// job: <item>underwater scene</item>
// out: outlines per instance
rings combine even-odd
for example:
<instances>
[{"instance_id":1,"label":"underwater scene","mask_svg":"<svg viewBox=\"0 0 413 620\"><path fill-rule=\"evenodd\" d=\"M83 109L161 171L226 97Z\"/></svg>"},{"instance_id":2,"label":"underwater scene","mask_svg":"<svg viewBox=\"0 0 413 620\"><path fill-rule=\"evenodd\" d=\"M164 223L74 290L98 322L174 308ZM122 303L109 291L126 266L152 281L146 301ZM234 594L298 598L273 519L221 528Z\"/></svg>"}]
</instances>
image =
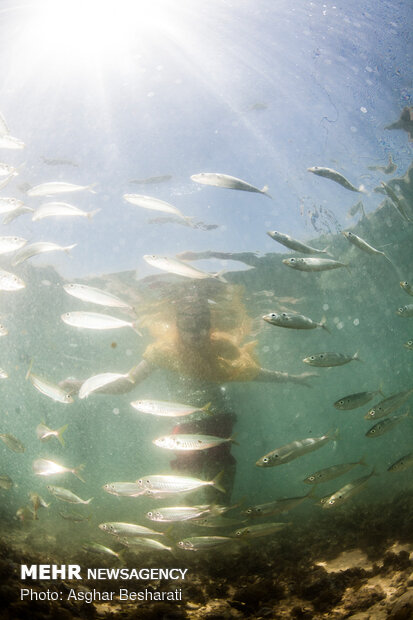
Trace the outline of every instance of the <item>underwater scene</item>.
<instances>
[{"instance_id":1,"label":"underwater scene","mask_svg":"<svg viewBox=\"0 0 413 620\"><path fill-rule=\"evenodd\" d=\"M1 1L0 142L0 618L7 620L92 618L181 619L313 619L402 620L413 618L413 199L412 4L408 0L347 2L266 0L149 1Z\"/></svg>"}]
</instances>

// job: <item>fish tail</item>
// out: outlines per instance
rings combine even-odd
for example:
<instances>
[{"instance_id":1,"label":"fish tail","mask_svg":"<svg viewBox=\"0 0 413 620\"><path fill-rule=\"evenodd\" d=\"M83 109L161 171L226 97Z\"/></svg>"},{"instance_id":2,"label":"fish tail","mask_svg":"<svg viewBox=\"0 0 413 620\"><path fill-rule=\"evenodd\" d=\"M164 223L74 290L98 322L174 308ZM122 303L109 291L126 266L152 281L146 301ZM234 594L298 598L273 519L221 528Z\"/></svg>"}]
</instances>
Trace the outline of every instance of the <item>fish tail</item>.
<instances>
[{"instance_id":1,"label":"fish tail","mask_svg":"<svg viewBox=\"0 0 413 620\"><path fill-rule=\"evenodd\" d=\"M228 282L223 276L224 273L226 273L226 270L222 270L213 275L213 277L217 279L221 282L224 283L228 283Z\"/></svg>"},{"instance_id":2,"label":"fish tail","mask_svg":"<svg viewBox=\"0 0 413 620\"><path fill-rule=\"evenodd\" d=\"M329 334L331 334L330 329L327 327L326 322L327 320L325 316L323 316L319 324L319 326L326 330Z\"/></svg>"},{"instance_id":3,"label":"fish tail","mask_svg":"<svg viewBox=\"0 0 413 620\"><path fill-rule=\"evenodd\" d=\"M87 505L91 503L94 498L95 497L93 497L89 498L89 499L82 502L82 503Z\"/></svg>"},{"instance_id":4,"label":"fish tail","mask_svg":"<svg viewBox=\"0 0 413 620\"><path fill-rule=\"evenodd\" d=\"M351 275L351 268L349 264L344 264L344 266Z\"/></svg>"},{"instance_id":5,"label":"fish tail","mask_svg":"<svg viewBox=\"0 0 413 620\"><path fill-rule=\"evenodd\" d=\"M28 369L25 376L25 380L28 380L29 376L30 376L32 367L33 365L34 359L32 358L29 365Z\"/></svg>"},{"instance_id":6,"label":"fish tail","mask_svg":"<svg viewBox=\"0 0 413 620\"><path fill-rule=\"evenodd\" d=\"M68 252L77 246L77 243L76 243L65 247L64 250L65 253L68 254L70 253Z\"/></svg>"},{"instance_id":7,"label":"fish tail","mask_svg":"<svg viewBox=\"0 0 413 620\"><path fill-rule=\"evenodd\" d=\"M93 189L96 187L97 187L98 183L97 184L96 182L91 184L86 188L90 193L94 194L98 193Z\"/></svg>"},{"instance_id":8,"label":"fish tail","mask_svg":"<svg viewBox=\"0 0 413 620\"><path fill-rule=\"evenodd\" d=\"M228 438L228 442L233 443L233 444L238 446L240 445L235 439L235 438L237 435L237 433L234 434L230 437Z\"/></svg>"},{"instance_id":9,"label":"fish tail","mask_svg":"<svg viewBox=\"0 0 413 620\"><path fill-rule=\"evenodd\" d=\"M339 437L339 435L340 433L338 428L334 429L332 429L327 432L327 437L330 439L335 442Z\"/></svg>"},{"instance_id":10,"label":"fish tail","mask_svg":"<svg viewBox=\"0 0 413 620\"><path fill-rule=\"evenodd\" d=\"M92 219L97 213L101 211L101 208L98 208L88 213L87 216L88 219Z\"/></svg>"},{"instance_id":11,"label":"fish tail","mask_svg":"<svg viewBox=\"0 0 413 620\"><path fill-rule=\"evenodd\" d=\"M362 362L363 360L360 359L359 354L357 351L353 356L352 358L353 360Z\"/></svg>"},{"instance_id":12,"label":"fish tail","mask_svg":"<svg viewBox=\"0 0 413 620\"><path fill-rule=\"evenodd\" d=\"M365 187L365 186L361 184L358 188L358 192L365 194L368 194L368 192Z\"/></svg>"},{"instance_id":13,"label":"fish tail","mask_svg":"<svg viewBox=\"0 0 413 620\"><path fill-rule=\"evenodd\" d=\"M307 493L306 497L309 498L313 498L311 497L315 496L317 485L318 484L313 484L310 489L309 493Z\"/></svg>"},{"instance_id":14,"label":"fish tail","mask_svg":"<svg viewBox=\"0 0 413 620\"><path fill-rule=\"evenodd\" d=\"M56 437L62 446L63 447L65 446L65 442L62 436L65 431L67 430L68 426L68 424L67 424L58 429Z\"/></svg>"},{"instance_id":15,"label":"fish tail","mask_svg":"<svg viewBox=\"0 0 413 620\"><path fill-rule=\"evenodd\" d=\"M357 463L358 464L362 466L367 466L366 460L365 459L365 455L363 455Z\"/></svg>"},{"instance_id":16,"label":"fish tail","mask_svg":"<svg viewBox=\"0 0 413 620\"><path fill-rule=\"evenodd\" d=\"M139 329L138 326L139 321L133 321L131 325L132 329L141 337L142 337L142 334Z\"/></svg>"},{"instance_id":17,"label":"fish tail","mask_svg":"<svg viewBox=\"0 0 413 620\"><path fill-rule=\"evenodd\" d=\"M85 483L85 481L81 475L80 472L82 472L86 465L82 464L75 468L72 473L80 480Z\"/></svg>"},{"instance_id":18,"label":"fish tail","mask_svg":"<svg viewBox=\"0 0 413 620\"><path fill-rule=\"evenodd\" d=\"M326 246L323 250L320 251L323 253L327 254L327 255L332 257L333 255L328 251L330 247L330 245Z\"/></svg>"},{"instance_id":19,"label":"fish tail","mask_svg":"<svg viewBox=\"0 0 413 620\"><path fill-rule=\"evenodd\" d=\"M209 414L210 415L212 415L212 413L210 409L212 404L211 400L210 402L207 403L207 404L200 408L200 411L202 411Z\"/></svg>"},{"instance_id":20,"label":"fish tail","mask_svg":"<svg viewBox=\"0 0 413 620\"><path fill-rule=\"evenodd\" d=\"M226 492L225 488L221 485L221 481L224 475L224 470L223 470L209 483L213 486L218 490L223 493L227 493Z\"/></svg>"},{"instance_id":21,"label":"fish tail","mask_svg":"<svg viewBox=\"0 0 413 620\"><path fill-rule=\"evenodd\" d=\"M266 196L271 199L272 199L272 197L269 193L268 190L269 188L266 184L260 191L260 193L264 194Z\"/></svg>"}]
</instances>

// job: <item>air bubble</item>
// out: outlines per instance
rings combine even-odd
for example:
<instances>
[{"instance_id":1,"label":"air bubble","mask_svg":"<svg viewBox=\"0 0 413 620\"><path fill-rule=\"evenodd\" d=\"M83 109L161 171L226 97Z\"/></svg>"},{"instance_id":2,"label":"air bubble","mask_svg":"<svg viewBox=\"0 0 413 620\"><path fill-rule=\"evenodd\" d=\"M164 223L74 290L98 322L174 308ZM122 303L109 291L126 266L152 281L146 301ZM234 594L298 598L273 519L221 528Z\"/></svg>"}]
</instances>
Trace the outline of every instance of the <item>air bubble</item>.
<instances>
[{"instance_id":1,"label":"air bubble","mask_svg":"<svg viewBox=\"0 0 413 620\"><path fill-rule=\"evenodd\" d=\"M263 352L265 353L269 352L270 348L269 346L264 346L263 348Z\"/></svg>"},{"instance_id":2,"label":"air bubble","mask_svg":"<svg viewBox=\"0 0 413 620\"><path fill-rule=\"evenodd\" d=\"M361 107L360 110L363 114L367 113L367 109L365 107Z\"/></svg>"},{"instance_id":3,"label":"air bubble","mask_svg":"<svg viewBox=\"0 0 413 620\"><path fill-rule=\"evenodd\" d=\"M353 325L358 326L360 322L358 318L356 318L355 320L354 318Z\"/></svg>"},{"instance_id":4,"label":"air bubble","mask_svg":"<svg viewBox=\"0 0 413 620\"><path fill-rule=\"evenodd\" d=\"M339 322L337 325L337 329L341 330L344 326L344 323L343 322Z\"/></svg>"},{"instance_id":5,"label":"air bubble","mask_svg":"<svg viewBox=\"0 0 413 620\"><path fill-rule=\"evenodd\" d=\"M340 321L339 317L334 317L333 322L336 324L338 324Z\"/></svg>"},{"instance_id":6,"label":"air bubble","mask_svg":"<svg viewBox=\"0 0 413 620\"><path fill-rule=\"evenodd\" d=\"M113 410L113 414L115 415L119 415L120 411L119 408L114 408Z\"/></svg>"},{"instance_id":7,"label":"air bubble","mask_svg":"<svg viewBox=\"0 0 413 620\"><path fill-rule=\"evenodd\" d=\"M322 308L324 311L330 310L329 309L329 303L328 305L327 303L323 305Z\"/></svg>"}]
</instances>

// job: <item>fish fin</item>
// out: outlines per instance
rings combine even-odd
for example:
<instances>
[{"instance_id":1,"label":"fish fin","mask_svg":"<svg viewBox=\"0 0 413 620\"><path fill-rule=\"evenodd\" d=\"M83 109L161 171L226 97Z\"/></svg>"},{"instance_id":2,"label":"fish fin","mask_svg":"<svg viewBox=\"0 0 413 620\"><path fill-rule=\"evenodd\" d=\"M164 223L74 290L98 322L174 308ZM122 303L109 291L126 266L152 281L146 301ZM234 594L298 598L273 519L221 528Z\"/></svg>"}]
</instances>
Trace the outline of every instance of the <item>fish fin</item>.
<instances>
[{"instance_id":1,"label":"fish fin","mask_svg":"<svg viewBox=\"0 0 413 620\"><path fill-rule=\"evenodd\" d=\"M305 497L310 498L312 498L316 493L317 484L313 484L311 487L310 491L307 493Z\"/></svg>"},{"instance_id":2,"label":"fish fin","mask_svg":"<svg viewBox=\"0 0 413 620\"><path fill-rule=\"evenodd\" d=\"M67 430L68 426L68 424L67 424L58 429L56 437L62 446L63 447L65 446L65 442L62 436L65 431Z\"/></svg>"},{"instance_id":3,"label":"fish fin","mask_svg":"<svg viewBox=\"0 0 413 620\"><path fill-rule=\"evenodd\" d=\"M266 184L260 191L260 193L264 194L266 196L271 199L272 199L272 197L269 193L268 190L269 188Z\"/></svg>"},{"instance_id":4,"label":"fish fin","mask_svg":"<svg viewBox=\"0 0 413 620\"><path fill-rule=\"evenodd\" d=\"M33 357L30 361L28 369L25 376L25 380L28 380L29 376L30 376L32 367L33 365L34 360Z\"/></svg>"},{"instance_id":5,"label":"fish fin","mask_svg":"<svg viewBox=\"0 0 413 620\"><path fill-rule=\"evenodd\" d=\"M367 466L367 464L365 460L365 455L363 455L357 463L358 464L362 466Z\"/></svg>"},{"instance_id":6,"label":"fish fin","mask_svg":"<svg viewBox=\"0 0 413 620\"><path fill-rule=\"evenodd\" d=\"M95 498L93 497L89 498L89 499L84 501L84 502L82 503L87 505L91 503L91 501Z\"/></svg>"},{"instance_id":7,"label":"fish fin","mask_svg":"<svg viewBox=\"0 0 413 620\"><path fill-rule=\"evenodd\" d=\"M141 337L142 337L142 334L138 328L138 325L139 321L133 321L131 325L132 329Z\"/></svg>"},{"instance_id":8,"label":"fish fin","mask_svg":"<svg viewBox=\"0 0 413 620\"><path fill-rule=\"evenodd\" d=\"M363 360L360 359L358 352L356 352L353 356L352 358L353 360L362 362Z\"/></svg>"},{"instance_id":9,"label":"fish fin","mask_svg":"<svg viewBox=\"0 0 413 620\"><path fill-rule=\"evenodd\" d=\"M173 523L164 531L166 532L159 532L158 535L163 536L164 536L170 540L171 541L175 540L174 539L174 536L173 538L172 533L174 529L174 525Z\"/></svg>"},{"instance_id":10,"label":"fish fin","mask_svg":"<svg viewBox=\"0 0 413 620\"><path fill-rule=\"evenodd\" d=\"M221 481L224 475L224 470L223 470L209 483L213 486L218 490L223 493L226 493L226 491L221 484Z\"/></svg>"},{"instance_id":11,"label":"fish fin","mask_svg":"<svg viewBox=\"0 0 413 620\"><path fill-rule=\"evenodd\" d=\"M338 428L334 429L332 429L327 432L327 436L330 437L328 438L335 442L339 437L340 433Z\"/></svg>"},{"instance_id":12,"label":"fish fin","mask_svg":"<svg viewBox=\"0 0 413 620\"><path fill-rule=\"evenodd\" d=\"M230 437L228 439L229 442L234 444L235 445L239 446L240 445L235 439L235 438L237 435L237 433L234 434Z\"/></svg>"},{"instance_id":13,"label":"fish fin","mask_svg":"<svg viewBox=\"0 0 413 620\"><path fill-rule=\"evenodd\" d=\"M326 246L323 250L320 251L323 253L327 254L327 255L332 257L333 255L328 251L330 247L330 245Z\"/></svg>"},{"instance_id":14,"label":"fish fin","mask_svg":"<svg viewBox=\"0 0 413 620\"><path fill-rule=\"evenodd\" d=\"M86 188L90 193L94 194L98 193L93 189L99 184L97 183L96 182L91 184Z\"/></svg>"},{"instance_id":15,"label":"fish fin","mask_svg":"<svg viewBox=\"0 0 413 620\"><path fill-rule=\"evenodd\" d=\"M77 246L79 244L75 243L65 247L64 250L65 253L68 254L69 254L70 250L71 250Z\"/></svg>"},{"instance_id":16,"label":"fish fin","mask_svg":"<svg viewBox=\"0 0 413 620\"><path fill-rule=\"evenodd\" d=\"M358 188L358 192L365 194L368 194L368 192L365 187L364 185L360 185Z\"/></svg>"},{"instance_id":17,"label":"fish fin","mask_svg":"<svg viewBox=\"0 0 413 620\"><path fill-rule=\"evenodd\" d=\"M85 483L85 481L81 475L80 474L81 470L82 472L85 466L86 465L82 464L73 470L73 474L80 480Z\"/></svg>"},{"instance_id":18,"label":"fish fin","mask_svg":"<svg viewBox=\"0 0 413 620\"><path fill-rule=\"evenodd\" d=\"M344 264L344 266L351 275L351 268L349 264Z\"/></svg>"},{"instance_id":19,"label":"fish fin","mask_svg":"<svg viewBox=\"0 0 413 620\"><path fill-rule=\"evenodd\" d=\"M325 318L327 317L323 316L319 324L319 326L326 330L330 335L331 333L329 329L326 324L327 319Z\"/></svg>"},{"instance_id":20,"label":"fish fin","mask_svg":"<svg viewBox=\"0 0 413 620\"><path fill-rule=\"evenodd\" d=\"M88 213L87 216L88 219L92 219L97 213L101 211L101 208L98 208Z\"/></svg>"},{"instance_id":21,"label":"fish fin","mask_svg":"<svg viewBox=\"0 0 413 620\"><path fill-rule=\"evenodd\" d=\"M211 401L207 403L207 404L200 408L200 411L202 411L210 415L213 415L212 411L210 410L212 403Z\"/></svg>"},{"instance_id":22,"label":"fish fin","mask_svg":"<svg viewBox=\"0 0 413 620\"><path fill-rule=\"evenodd\" d=\"M224 269L220 271L214 274L213 273L213 277L217 279L221 282L224 283L228 283L228 282L223 276L224 273L226 273L226 270Z\"/></svg>"},{"instance_id":23,"label":"fish fin","mask_svg":"<svg viewBox=\"0 0 413 620\"><path fill-rule=\"evenodd\" d=\"M378 393L382 396L385 397L385 395L382 390L383 388L383 382L381 382L379 386L379 388L377 392Z\"/></svg>"}]
</instances>

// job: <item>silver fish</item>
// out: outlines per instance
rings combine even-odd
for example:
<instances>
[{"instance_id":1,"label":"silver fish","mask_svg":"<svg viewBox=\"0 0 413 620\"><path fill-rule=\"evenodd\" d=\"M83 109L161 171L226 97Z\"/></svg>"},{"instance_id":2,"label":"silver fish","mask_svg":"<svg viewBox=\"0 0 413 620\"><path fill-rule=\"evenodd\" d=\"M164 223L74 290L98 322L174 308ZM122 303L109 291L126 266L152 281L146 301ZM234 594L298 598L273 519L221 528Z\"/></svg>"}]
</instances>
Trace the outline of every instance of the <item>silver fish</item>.
<instances>
[{"instance_id":1,"label":"silver fish","mask_svg":"<svg viewBox=\"0 0 413 620\"><path fill-rule=\"evenodd\" d=\"M408 349L409 350L413 350L413 339L410 340L405 343L404 342L404 347Z\"/></svg>"},{"instance_id":2,"label":"silver fish","mask_svg":"<svg viewBox=\"0 0 413 620\"><path fill-rule=\"evenodd\" d=\"M51 203L46 203L37 208L32 217L32 221L38 221L50 217L82 217L91 219L101 210L100 208L87 212L82 210L75 206L68 203L60 202L49 202Z\"/></svg>"},{"instance_id":3,"label":"silver fish","mask_svg":"<svg viewBox=\"0 0 413 620\"><path fill-rule=\"evenodd\" d=\"M226 438L210 436L211 435L185 434L175 434L166 436L155 439L152 443L159 447L166 449L177 451L192 451L209 449L230 442L236 443L232 437Z\"/></svg>"},{"instance_id":4,"label":"silver fish","mask_svg":"<svg viewBox=\"0 0 413 620\"><path fill-rule=\"evenodd\" d=\"M141 489L143 488L135 482L114 482L105 484L102 488L108 493L120 497L136 497L143 494L145 492Z\"/></svg>"},{"instance_id":5,"label":"silver fish","mask_svg":"<svg viewBox=\"0 0 413 620\"><path fill-rule=\"evenodd\" d=\"M7 186L8 184L15 175L15 173L11 173L3 179L0 183L0 190Z\"/></svg>"},{"instance_id":6,"label":"silver fish","mask_svg":"<svg viewBox=\"0 0 413 620\"><path fill-rule=\"evenodd\" d=\"M346 473L358 465L366 466L366 464L363 456L359 461L355 462L340 464L331 466L317 471L306 477L303 481L305 483L314 485L334 479Z\"/></svg>"},{"instance_id":7,"label":"silver fish","mask_svg":"<svg viewBox=\"0 0 413 620\"><path fill-rule=\"evenodd\" d=\"M365 193L363 186L361 186L358 188L351 184L342 174L338 172L333 169L325 167L314 166L307 169L310 172L317 175L322 177L327 178L339 184L345 188L351 191Z\"/></svg>"},{"instance_id":8,"label":"silver fish","mask_svg":"<svg viewBox=\"0 0 413 620\"><path fill-rule=\"evenodd\" d=\"M22 207L24 203L20 200L13 197L0 197L0 214L7 214L13 212Z\"/></svg>"},{"instance_id":9,"label":"silver fish","mask_svg":"<svg viewBox=\"0 0 413 620\"><path fill-rule=\"evenodd\" d=\"M256 463L257 466L262 467L271 467L281 465L289 462L297 458L320 448L327 443L336 439L338 435L338 429L333 432L329 432L325 435L313 438L307 438L300 440L294 441L270 452L259 459Z\"/></svg>"},{"instance_id":10,"label":"silver fish","mask_svg":"<svg viewBox=\"0 0 413 620\"><path fill-rule=\"evenodd\" d=\"M239 525L246 522L246 520L234 519L226 517L219 515L207 515L192 519L191 524L198 527L219 528L226 528Z\"/></svg>"},{"instance_id":11,"label":"silver fish","mask_svg":"<svg viewBox=\"0 0 413 620\"><path fill-rule=\"evenodd\" d=\"M79 185L63 182L48 182L33 187L28 190L27 193L28 196L44 196L60 194L65 193L71 193L83 191L87 190L92 193L96 193L93 188L97 185L93 184L85 186Z\"/></svg>"},{"instance_id":12,"label":"silver fish","mask_svg":"<svg viewBox=\"0 0 413 620\"><path fill-rule=\"evenodd\" d=\"M31 372L30 368L26 376L26 377L39 392L45 395L55 401L64 404L70 404L74 402L72 396L63 389L47 380L40 377Z\"/></svg>"},{"instance_id":13,"label":"silver fish","mask_svg":"<svg viewBox=\"0 0 413 620\"><path fill-rule=\"evenodd\" d=\"M352 394L341 398L334 403L334 407L340 410L352 410L361 406L362 406L371 400L375 395L379 394L384 395L381 389L373 391L368 391Z\"/></svg>"},{"instance_id":14,"label":"silver fish","mask_svg":"<svg viewBox=\"0 0 413 620\"><path fill-rule=\"evenodd\" d=\"M409 416L409 409L405 413L397 416L394 416L390 418L386 418L377 423L365 433L365 437L372 438L380 436L386 433L398 424L404 419Z\"/></svg>"},{"instance_id":15,"label":"silver fish","mask_svg":"<svg viewBox=\"0 0 413 620\"><path fill-rule=\"evenodd\" d=\"M25 284L19 277L12 273L4 270L0 268L0 291L13 291L20 290L25 288Z\"/></svg>"},{"instance_id":16,"label":"silver fish","mask_svg":"<svg viewBox=\"0 0 413 620\"><path fill-rule=\"evenodd\" d=\"M409 304L399 308L396 312L397 315L404 318L408 318L413 317L413 304Z\"/></svg>"},{"instance_id":17,"label":"silver fish","mask_svg":"<svg viewBox=\"0 0 413 620\"><path fill-rule=\"evenodd\" d=\"M69 503L78 504L83 504L88 505L93 499L92 497L87 500L83 500L75 494L69 490L64 488L50 485L47 486L48 491L52 494L58 499Z\"/></svg>"},{"instance_id":18,"label":"silver fish","mask_svg":"<svg viewBox=\"0 0 413 620\"><path fill-rule=\"evenodd\" d=\"M165 417L178 417L190 415L196 412L208 412L211 405L210 402L202 407L191 406L179 403L163 401L142 400L138 400L130 403L133 408L140 412Z\"/></svg>"},{"instance_id":19,"label":"silver fish","mask_svg":"<svg viewBox=\"0 0 413 620\"><path fill-rule=\"evenodd\" d=\"M361 361L357 352L354 355L350 356L344 354L332 352L324 352L305 357L302 361L310 365L320 367L329 367L340 366L348 363L354 360L357 361Z\"/></svg>"},{"instance_id":20,"label":"silver fish","mask_svg":"<svg viewBox=\"0 0 413 620\"><path fill-rule=\"evenodd\" d=\"M413 389L409 389L392 395L388 397L381 401L371 409L368 412L363 418L369 420L372 419L378 419L382 418L386 416L403 405L413 392Z\"/></svg>"},{"instance_id":21,"label":"silver fish","mask_svg":"<svg viewBox=\"0 0 413 620\"><path fill-rule=\"evenodd\" d=\"M20 440L17 439L14 435L6 433L0 433L0 438L5 444L9 449L17 453L21 453L25 452L25 447Z\"/></svg>"},{"instance_id":22,"label":"silver fish","mask_svg":"<svg viewBox=\"0 0 413 620\"><path fill-rule=\"evenodd\" d=\"M410 452L402 457L397 461L390 466L387 471L392 472L397 472L404 471L410 467L413 466L413 452Z\"/></svg>"},{"instance_id":23,"label":"silver fish","mask_svg":"<svg viewBox=\"0 0 413 620\"><path fill-rule=\"evenodd\" d=\"M195 506L186 507L188 506L182 506L168 507L170 506L151 510L146 513L146 517L152 521L166 523L181 522L194 519L209 513L209 508L205 509Z\"/></svg>"},{"instance_id":24,"label":"silver fish","mask_svg":"<svg viewBox=\"0 0 413 620\"><path fill-rule=\"evenodd\" d=\"M71 473L84 483L84 480L80 473L84 469L84 465L81 465L76 468L70 468L66 467L47 459L40 458L33 461L33 470L36 475L43 476L47 476L60 474Z\"/></svg>"},{"instance_id":25,"label":"silver fish","mask_svg":"<svg viewBox=\"0 0 413 620\"><path fill-rule=\"evenodd\" d=\"M0 254L6 254L18 250L24 246L27 242L27 240L21 237L15 236L4 236L0 238Z\"/></svg>"},{"instance_id":26,"label":"silver fish","mask_svg":"<svg viewBox=\"0 0 413 620\"><path fill-rule=\"evenodd\" d=\"M397 165L393 162L391 154L388 157L388 162L387 166L378 165L368 166L368 170L378 171L382 172L386 174L390 174L396 171L397 167Z\"/></svg>"},{"instance_id":27,"label":"silver fish","mask_svg":"<svg viewBox=\"0 0 413 620\"><path fill-rule=\"evenodd\" d=\"M68 426L67 424L58 429L53 430L48 427L43 423L40 423L36 428L36 435L39 440L44 442L50 440L53 436L58 440L64 448L65 443L62 434L67 430Z\"/></svg>"},{"instance_id":28,"label":"silver fish","mask_svg":"<svg viewBox=\"0 0 413 620\"><path fill-rule=\"evenodd\" d=\"M201 184L238 190L263 194L269 198L273 198L268 192L268 186L264 186L262 190L238 178L229 175L218 173L200 173L191 176L191 180Z\"/></svg>"},{"instance_id":29,"label":"silver fish","mask_svg":"<svg viewBox=\"0 0 413 620\"><path fill-rule=\"evenodd\" d=\"M168 181L173 178L172 177L172 176L168 174L169 175L164 175L140 179L136 179L129 181L130 183L139 184L153 184L162 183Z\"/></svg>"},{"instance_id":30,"label":"silver fish","mask_svg":"<svg viewBox=\"0 0 413 620\"><path fill-rule=\"evenodd\" d=\"M312 247L299 241L294 239L290 236L286 234L281 233L277 231L268 231L267 234L274 240L278 242L286 247L295 251L307 254L328 254L327 248L320 250Z\"/></svg>"},{"instance_id":31,"label":"silver fish","mask_svg":"<svg viewBox=\"0 0 413 620\"><path fill-rule=\"evenodd\" d=\"M383 182L380 183L384 191L392 203L398 213L403 220L408 222L412 221L410 217L405 208L404 200L399 198L395 192L390 186Z\"/></svg>"},{"instance_id":32,"label":"silver fish","mask_svg":"<svg viewBox=\"0 0 413 620\"><path fill-rule=\"evenodd\" d=\"M70 250L77 246L77 244L72 244L68 246L61 246L53 242L37 242L24 246L21 250L17 251L12 262L12 265L15 266L36 255L53 251L62 251L68 254Z\"/></svg>"},{"instance_id":33,"label":"silver fish","mask_svg":"<svg viewBox=\"0 0 413 620\"><path fill-rule=\"evenodd\" d=\"M233 532L232 536L239 538L255 538L270 535L282 530L290 524L281 522L279 523L265 523L256 525L252 525L241 528Z\"/></svg>"},{"instance_id":34,"label":"silver fish","mask_svg":"<svg viewBox=\"0 0 413 620\"><path fill-rule=\"evenodd\" d=\"M147 527L136 524L120 522L107 522L101 523L98 527L102 530L112 535L117 536L132 537L161 536L165 535L161 532L158 532Z\"/></svg>"},{"instance_id":35,"label":"silver fish","mask_svg":"<svg viewBox=\"0 0 413 620\"><path fill-rule=\"evenodd\" d=\"M223 276L224 270L216 273L212 273L204 272L177 259L165 256L151 255L144 255L143 257L146 262L152 266L163 271L188 278L197 279L217 279L224 283L228 283Z\"/></svg>"},{"instance_id":36,"label":"silver fish","mask_svg":"<svg viewBox=\"0 0 413 620\"><path fill-rule=\"evenodd\" d=\"M318 327L325 329L330 334L329 330L326 324L326 320L324 316L319 323L318 323L303 315L284 312L282 313L273 313L275 312L262 316L263 320L273 325L293 329L314 329Z\"/></svg>"},{"instance_id":37,"label":"silver fish","mask_svg":"<svg viewBox=\"0 0 413 620\"><path fill-rule=\"evenodd\" d=\"M216 536L195 536L187 538L177 542L177 547L184 550L195 551L207 550L219 547L235 541L232 537Z\"/></svg>"},{"instance_id":38,"label":"silver fish","mask_svg":"<svg viewBox=\"0 0 413 620\"><path fill-rule=\"evenodd\" d=\"M90 543L84 543L82 546L83 550L88 552L97 553L103 555L107 555L119 559L119 553L118 553L107 547L98 543L92 542Z\"/></svg>"},{"instance_id":39,"label":"silver fish","mask_svg":"<svg viewBox=\"0 0 413 620\"><path fill-rule=\"evenodd\" d=\"M282 262L287 266L300 271L313 272L317 272L331 270L336 269L341 267L345 267L349 269L348 265L332 259L318 258L308 258L290 257L292 258L283 259Z\"/></svg>"},{"instance_id":40,"label":"silver fish","mask_svg":"<svg viewBox=\"0 0 413 620\"><path fill-rule=\"evenodd\" d=\"M150 495L158 497L164 497L173 494L181 494L194 491L205 486L212 486L225 494L225 490L221 484L222 472L212 480L206 481L187 476L161 475L152 475L146 476L136 481L146 495Z\"/></svg>"},{"instance_id":41,"label":"silver fish","mask_svg":"<svg viewBox=\"0 0 413 620\"><path fill-rule=\"evenodd\" d=\"M25 143L19 139L10 135L0 135L0 148L15 150L20 150L24 148L25 147Z\"/></svg>"},{"instance_id":42,"label":"silver fish","mask_svg":"<svg viewBox=\"0 0 413 620\"><path fill-rule=\"evenodd\" d=\"M109 393L117 393L116 386L120 385L120 393L123 393L124 383L135 384L130 374L126 373L127 374L113 373L107 372L96 375L89 378L83 382L79 390L78 395L79 399L87 398L92 392L105 392L109 386L110 388Z\"/></svg>"},{"instance_id":43,"label":"silver fish","mask_svg":"<svg viewBox=\"0 0 413 620\"><path fill-rule=\"evenodd\" d=\"M119 542L133 551L138 550L152 549L160 551L172 551L172 548L154 539L143 537L119 537Z\"/></svg>"},{"instance_id":44,"label":"silver fish","mask_svg":"<svg viewBox=\"0 0 413 620\"><path fill-rule=\"evenodd\" d=\"M405 290L405 292L411 296L413 296L413 286L406 281L402 281L404 282L400 282L400 286Z\"/></svg>"},{"instance_id":45,"label":"silver fish","mask_svg":"<svg viewBox=\"0 0 413 620\"><path fill-rule=\"evenodd\" d=\"M99 330L117 329L124 327L130 327L139 335L141 335L137 327L136 322L126 321L122 319L109 315L91 312L76 311L74 312L68 312L61 315L62 321L68 325L79 328Z\"/></svg>"},{"instance_id":46,"label":"silver fish","mask_svg":"<svg viewBox=\"0 0 413 620\"><path fill-rule=\"evenodd\" d=\"M9 210L8 211L2 221L3 225L7 225L8 224L18 217L24 214L34 212L33 208L21 204L21 205L16 206ZM0 213L2 213L1 208Z\"/></svg>"},{"instance_id":47,"label":"silver fish","mask_svg":"<svg viewBox=\"0 0 413 620\"><path fill-rule=\"evenodd\" d=\"M312 496L314 492L314 488L312 488L309 493L303 496L291 498L284 498L258 505L250 506L242 512L248 517L252 518L274 516L274 515L284 513L289 511L300 505L303 501Z\"/></svg>"},{"instance_id":48,"label":"silver fish","mask_svg":"<svg viewBox=\"0 0 413 620\"><path fill-rule=\"evenodd\" d=\"M384 252L378 250L369 244L363 239L354 233L345 230L342 234L345 236L348 241L360 249L370 254L377 255L381 255L385 257L389 262L393 264L391 260L387 256Z\"/></svg>"},{"instance_id":49,"label":"silver fish","mask_svg":"<svg viewBox=\"0 0 413 620\"><path fill-rule=\"evenodd\" d=\"M76 523L89 521L91 519L91 515L87 516L71 512L72 513L67 513L59 511L59 514L63 519Z\"/></svg>"},{"instance_id":50,"label":"silver fish","mask_svg":"<svg viewBox=\"0 0 413 620\"><path fill-rule=\"evenodd\" d=\"M192 218L184 215L177 208L170 204L166 202L156 198L148 196L137 194L124 194L123 197L125 201L131 204L145 209L158 211L174 215L181 218L189 223Z\"/></svg>"},{"instance_id":51,"label":"silver fish","mask_svg":"<svg viewBox=\"0 0 413 620\"><path fill-rule=\"evenodd\" d=\"M323 508L328 509L339 506L346 501L362 490L372 476L376 475L374 469L373 469L371 473L367 475L361 477L349 483L337 491L329 497L325 499L324 503L322 505Z\"/></svg>"},{"instance_id":52,"label":"silver fish","mask_svg":"<svg viewBox=\"0 0 413 620\"><path fill-rule=\"evenodd\" d=\"M92 303L103 306L122 308L130 310L133 310L133 307L113 294L107 292L97 288L82 284L73 283L64 284L63 286L64 291L70 295L83 301Z\"/></svg>"}]
</instances>

